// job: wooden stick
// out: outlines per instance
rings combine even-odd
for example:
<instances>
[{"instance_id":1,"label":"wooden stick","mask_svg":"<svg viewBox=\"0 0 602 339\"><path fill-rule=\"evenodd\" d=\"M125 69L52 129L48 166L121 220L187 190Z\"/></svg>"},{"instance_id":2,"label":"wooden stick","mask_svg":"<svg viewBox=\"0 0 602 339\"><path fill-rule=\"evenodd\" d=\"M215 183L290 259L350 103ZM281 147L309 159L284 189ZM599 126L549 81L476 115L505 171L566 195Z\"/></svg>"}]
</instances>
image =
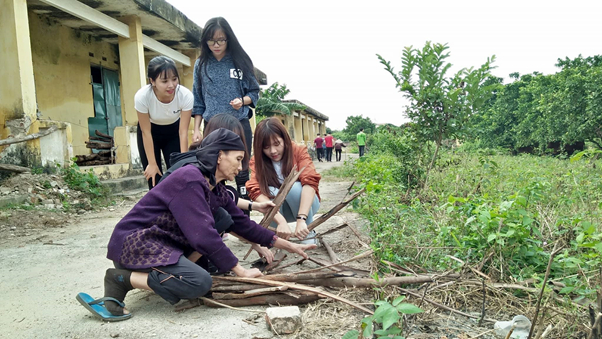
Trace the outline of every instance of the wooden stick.
<instances>
[{"instance_id":1,"label":"wooden stick","mask_svg":"<svg viewBox=\"0 0 602 339\"><path fill-rule=\"evenodd\" d=\"M328 266L333 266L318 259L310 257L309 256L307 260L308 260L317 264L325 268ZM338 267L328 267L329 270L333 271L338 272L342 271L342 269ZM300 273L305 271L300 271L302 272L297 272L295 273Z\"/></svg>"},{"instance_id":2,"label":"wooden stick","mask_svg":"<svg viewBox=\"0 0 602 339\"><path fill-rule=\"evenodd\" d=\"M229 284L231 285L225 284L216 284L215 280L210 290L212 292L239 292L258 289L256 284Z\"/></svg>"},{"instance_id":3,"label":"wooden stick","mask_svg":"<svg viewBox=\"0 0 602 339\"><path fill-rule=\"evenodd\" d=\"M27 173L31 172L31 169L27 167L17 166L18 165L4 164L0 164L0 170L8 171L12 172L21 173Z\"/></svg>"},{"instance_id":4,"label":"wooden stick","mask_svg":"<svg viewBox=\"0 0 602 339\"><path fill-rule=\"evenodd\" d=\"M322 270L320 269L328 268L342 264L349 262L355 261L373 254L373 250L368 250L368 251L353 257L347 260L343 261L339 263L335 263L330 265L318 268L308 270L299 272L296 273L307 273Z\"/></svg>"},{"instance_id":5,"label":"wooden stick","mask_svg":"<svg viewBox=\"0 0 602 339\"><path fill-rule=\"evenodd\" d=\"M295 293L287 292L280 292L276 294L269 294L240 299L232 299L220 300L220 304L238 307L258 305L301 305L316 301L322 298L318 295L310 292L296 291ZM216 307L210 303L205 306L212 307Z\"/></svg>"},{"instance_id":6,"label":"wooden stick","mask_svg":"<svg viewBox=\"0 0 602 339\"><path fill-rule=\"evenodd\" d=\"M208 307L207 303L235 310L240 311L258 313L265 313L265 311L252 310L248 309L243 309L230 306L216 301L205 297L202 297L198 299L201 299Z\"/></svg>"},{"instance_id":7,"label":"wooden stick","mask_svg":"<svg viewBox=\"0 0 602 339\"><path fill-rule=\"evenodd\" d=\"M329 256L332 263L340 263L340 261L330 245L325 241L321 238L320 237L320 241L327 251Z\"/></svg>"},{"instance_id":8,"label":"wooden stick","mask_svg":"<svg viewBox=\"0 0 602 339\"><path fill-rule=\"evenodd\" d=\"M298 265L304 262L306 259L303 258L295 262L292 262L283 266L279 267L278 271L280 272L281 271L285 268L289 267L293 265Z\"/></svg>"},{"instance_id":9,"label":"wooden stick","mask_svg":"<svg viewBox=\"0 0 602 339\"><path fill-rule=\"evenodd\" d=\"M260 223L264 228L267 228L273 219L275 215L279 212L280 208L289 192L292 187L297 180L299 176L305 169L305 167L298 171L296 165L295 165L290 173L284 181L280 188L278 193L272 202L276 205L271 208L270 212L264 216Z\"/></svg>"},{"instance_id":10,"label":"wooden stick","mask_svg":"<svg viewBox=\"0 0 602 339\"><path fill-rule=\"evenodd\" d=\"M491 280L491 278L487 275L470 266L460 259L450 255L445 255L448 257L460 263L464 266L467 267L476 274L488 280Z\"/></svg>"},{"instance_id":11,"label":"wooden stick","mask_svg":"<svg viewBox=\"0 0 602 339\"><path fill-rule=\"evenodd\" d=\"M305 167L298 171L296 165L295 165L281 186L277 195L273 200L274 205L268 213L263 218L259 224L265 228L269 226L275 215L279 212L280 208L289 192L292 187L297 180L300 174L304 171ZM248 251L243 258L245 261L253 249L250 247Z\"/></svg>"},{"instance_id":12,"label":"wooden stick","mask_svg":"<svg viewBox=\"0 0 602 339\"><path fill-rule=\"evenodd\" d=\"M552 331L553 327L553 326L551 323L545 330L542 334L539 339L543 339Z\"/></svg>"},{"instance_id":13,"label":"wooden stick","mask_svg":"<svg viewBox=\"0 0 602 339\"><path fill-rule=\"evenodd\" d=\"M266 267L265 266L264 272L268 272L272 270L278 266L286 257L287 255L283 250L279 249L278 248L274 256L273 262Z\"/></svg>"},{"instance_id":14,"label":"wooden stick","mask_svg":"<svg viewBox=\"0 0 602 339\"><path fill-rule=\"evenodd\" d=\"M427 298L423 300L433 305L451 312L470 318L479 320L479 316L475 316L459 311L433 301ZM417 298L421 298L423 297L419 294L403 288L399 287L396 287L403 292L411 295ZM485 319L485 321L494 323L496 321L489 319Z\"/></svg>"},{"instance_id":15,"label":"wooden stick","mask_svg":"<svg viewBox=\"0 0 602 339\"><path fill-rule=\"evenodd\" d=\"M303 273L305 274L292 273L273 275L262 276L262 279L277 281L294 282L305 280L311 280L318 279L316 280L332 278L349 277L353 277L356 275L352 272L316 272L314 273Z\"/></svg>"},{"instance_id":16,"label":"wooden stick","mask_svg":"<svg viewBox=\"0 0 602 339\"><path fill-rule=\"evenodd\" d=\"M247 283L255 283L272 286L286 286L290 288L288 289L293 289L311 292L315 293L319 295L333 299L344 303L354 307L363 311L373 316L374 312L362 306L352 302L344 298L322 290L315 288L299 284L292 283L288 283L257 278L228 277L213 277L213 279L222 280L226 280L242 282Z\"/></svg>"},{"instance_id":17,"label":"wooden stick","mask_svg":"<svg viewBox=\"0 0 602 339\"><path fill-rule=\"evenodd\" d=\"M546 286L554 256L564 247L557 248L559 242L557 241L554 246L554 247L550 256L542 286L536 305L536 308L532 323L532 325L528 335L527 339L531 339L532 335L537 323L541 301Z\"/></svg>"},{"instance_id":18,"label":"wooden stick","mask_svg":"<svg viewBox=\"0 0 602 339\"><path fill-rule=\"evenodd\" d=\"M321 237L335 232L343 228L348 226L348 224L346 223L343 224L338 226L328 230L328 231L325 232L317 235L319 237Z\"/></svg>"},{"instance_id":19,"label":"wooden stick","mask_svg":"<svg viewBox=\"0 0 602 339\"><path fill-rule=\"evenodd\" d=\"M113 137L109 135L99 132L101 131L95 130L96 137L97 136L101 138L108 139L112 141L113 139Z\"/></svg>"},{"instance_id":20,"label":"wooden stick","mask_svg":"<svg viewBox=\"0 0 602 339\"><path fill-rule=\"evenodd\" d=\"M347 225L349 229L353 232L362 244L367 246L368 245L364 243L362 238L358 231L353 226L349 225Z\"/></svg>"},{"instance_id":21,"label":"wooden stick","mask_svg":"<svg viewBox=\"0 0 602 339\"><path fill-rule=\"evenodd\" d=\"M272 294L275 292L279 292L289 289L285 286L280 286L276 287L263 288L247 291L240 293L212 293L212 297L217 300L234 299L240 299L252 297L262 295L268 294Z\"/></svg>"},{"instance_id":22,"label":"wooden stick","mask_svg":"<svg viewBox=\"0 0 602 339\"><path fill-rule=\"evenodd\" d=\"M598 313L595 322L590 331L590 334L588 335L588 339L595 339L598 334L597 332L597 328L601 322L602 318L602 313Z\"/></svg>"},{"instance_id":23,"label":"wooden stick","mask_svg":"<svg viewBox=\"0 0 602 339\"><path fill-rule=\"evenodd\" d=\"M339 262L337 266L328 267L328 269L334 271L338 272L347 271L352 272L360 276L367 276L371 273L367 270L357 269L352 267L343 265ZM319 259L309 257L311 258L307 259L321 266L325 267L330 265L333 263L328 263Z\"/></svg>"},{"instance_id":24,"label":"wooden stick","mask_svg":"<svg viewBox=\"0 0 602 339\"><path fill-rule=\"evenodd\" d=\"M371 278L363 278L347 277L305 280L302 283L320 286L331 287L378 287L393 286L435 282L436 278L429 276L407 276L405 277L400 277L382 278L377 281ZM460 277L459 275L448 276L451 279L456 279ZM423 298L419 294L418 298ZM477 320L479 317L475 317Z\"/></svg>"},{"instance_id":25,"label":"wooden stick","mask_svg":"<svg viewBox=\"0 0 602 339\"><path fill-rule=\"evenodd\" d=\"M312 230L326 221L340 210L346 206L352 201L365 192L365 188L362 189L354 194L347 200L338 204L334 207L328 212L322 215L307 226L310 231Z\"/></svg>"},{"instance_id":26,"label":"wooden stick","mask_svg":"<svg viewBox=\"0 0 602 339\"><path fill-rule=\"evenodd\" d=\"M57 126L51 126L50 128L40 131L37 133L32 134L21 137L11 138L0 140L0 146L8 145L12 144L40 138L52 133L53 132L57 130Z\"/></svg>"}]
</instances>

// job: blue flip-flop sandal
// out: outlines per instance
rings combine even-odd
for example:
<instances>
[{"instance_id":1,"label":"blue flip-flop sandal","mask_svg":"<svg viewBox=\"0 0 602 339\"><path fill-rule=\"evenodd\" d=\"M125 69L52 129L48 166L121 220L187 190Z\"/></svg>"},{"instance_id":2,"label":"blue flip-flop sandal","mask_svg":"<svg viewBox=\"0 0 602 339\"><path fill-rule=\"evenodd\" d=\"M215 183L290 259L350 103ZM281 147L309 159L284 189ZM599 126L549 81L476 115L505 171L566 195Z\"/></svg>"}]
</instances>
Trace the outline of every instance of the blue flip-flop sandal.
<instances>
[{"instance_id":1,"label":"blue flip-flop sandal","mask_svg":"<svg viewBox=\"0 0 602 339\"><path fill-rule=\"evenodd\" d=\"M124 303L114 298L109 297L105 297L101 298L95 300L89 295L85 293L78 293L76 299L88 310L94 315L102 320L111 322L120 321L126 320L132 317L132 314L116 315L111 314L106 308L104 304L105 301L114 301L122 307L126 307Z\"/></svg>"}]
</instances>

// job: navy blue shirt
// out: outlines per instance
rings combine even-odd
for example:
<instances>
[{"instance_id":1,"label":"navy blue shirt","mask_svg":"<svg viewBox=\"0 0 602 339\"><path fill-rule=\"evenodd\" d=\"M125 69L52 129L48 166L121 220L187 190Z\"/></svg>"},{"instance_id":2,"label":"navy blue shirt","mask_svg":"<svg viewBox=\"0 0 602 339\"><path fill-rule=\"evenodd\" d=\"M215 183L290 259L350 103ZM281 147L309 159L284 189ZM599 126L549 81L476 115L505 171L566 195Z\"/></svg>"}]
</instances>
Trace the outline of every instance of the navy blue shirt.
<instances>
[{"instance_id":1,"label":"navy blue shirt","mask_svg":"<svg viewBox=\"0 0 602 339\"><path fill-rule=\"evenodd\" d=\"M250 106L255 108L259 95L259 85L253 73L245 74L240 70L236 69L233 60L228 53L219 61L211 54L206 63L201 70L199 58L196 60L194 68L193 84L194 106L192 111L192 115L201 115L203 119L208 120L216 114L225 113L231 114L240 120L248 117ZM252 104L248 106L242 106L240 110L235 110L230 104L231 100L242 97L247 96L251 98Z\"/></svg>"}]
</instances>

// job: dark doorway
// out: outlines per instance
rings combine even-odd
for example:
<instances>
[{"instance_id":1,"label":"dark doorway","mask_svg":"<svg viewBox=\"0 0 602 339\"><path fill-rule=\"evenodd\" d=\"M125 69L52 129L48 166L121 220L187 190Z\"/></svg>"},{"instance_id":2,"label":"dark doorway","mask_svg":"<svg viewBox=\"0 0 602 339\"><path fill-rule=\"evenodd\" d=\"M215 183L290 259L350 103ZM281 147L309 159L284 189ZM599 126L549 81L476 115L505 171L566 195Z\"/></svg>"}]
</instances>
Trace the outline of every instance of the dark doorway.
<instances>
[{"instance_id":1,"label":"dark doorway","mask_svg":"<svg viewBox=\"0 0 602 339\"><path fill-rule=\"evenodd\" d=\"M95 136L96 129L101 133L113 136L115 127L122 125L122 119L120 103L119 77L117 72L99 66L91 65L91 76L93 95L95 116L88 119L88 128L90 136Z\"/></svg>"}]
</instances>

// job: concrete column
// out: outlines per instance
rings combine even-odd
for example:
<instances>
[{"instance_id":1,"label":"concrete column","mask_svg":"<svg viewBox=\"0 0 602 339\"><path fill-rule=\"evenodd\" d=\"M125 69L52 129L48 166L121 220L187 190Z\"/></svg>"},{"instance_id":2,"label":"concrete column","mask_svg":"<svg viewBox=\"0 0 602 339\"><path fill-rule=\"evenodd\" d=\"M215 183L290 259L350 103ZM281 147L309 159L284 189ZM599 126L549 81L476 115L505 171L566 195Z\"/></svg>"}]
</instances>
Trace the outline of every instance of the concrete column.
<instances>
[{"instance_id":1,"label":"concrete column","mask_svg":"<svg viewBox=\"0 0 602 339\"><path fill-rule=\"evenodd\" d=\"M295 131L294 126L293 115L283 115L283 117L285 121L284 125L288 132L292 140L295 140Z\"/></svg>"},{"instance_id":2,"label":"concrete column","mask_svg":"<svg viewBox=\"0 0 602 339\"><path fill-rule=\"evenodd\" d=\"M303 136L302 140L304 144L307 144L307 142L309 139L309 129L308 116L305 114L303 114L304 118L302 119L303 129Z\"/></svg>"},{"instance_id":3,"label":"concrete column","mask_svg":"<svg viewBox=\"0 0 602 339\"><path fill-rule=\"evenodd\" d=\"M194 63L200 55L200 49L196 49L192 51L183 52L183 53L191 59L191 66L181 65L182 71L180 75L181 85L185 87L191 91L193 90L194 74ZM189 140L189 146L192 142L192 136L194 129L194 117L192 117L190 122L188 138ZM203 124L201 124L201 129L202 131Z\"/></svg>"},{"instance_id":4,"label":"concrete column","mask_svg":"<svg viewBox=\"0 0 602 339\"><path fill-rule=\"evenodd\" d=\"M318 120L316 119L315 118L313 122L314 128L314 133L316 136L319 132L321 134L319 129Z\"/></svg>"},{"instance_id":5,"label":"concrete column","mask_svg":"<svg viewBox=\"0 0 602 339\"><path fill-rule=\"evenodd\" d=\"M136 125L138 121L136 111L134 105L134 97L136 92L143 86L147 84L144 54L144 48L142 38L142 30L140 18L136 16L129 16L120 19L129 26L130 39L119 37L120 73L121 71L121 87L124 106L122 109L122 117L125 125L132 126Z\"/></svg>"},{"instance_id":6,"label":"concrete column","mask_svg":"<svg viewBox=\"0 0 602 339\"><path fill-rule=\"evenodd\" d=\"M26 134L38 132L38 124L31 124L36 118L36 96L32 57L27 4L27 0L0 0L0 39L1 43L0 54L0 60L2 60L2 81L0 81L0 133L0 139L6 138L10 134ZM12 120L16 120L11 123L6 123ZM33 142L39 144L39 140ZM2 128L4 126L9 128Z\"/></svg>"},{"instance_id":7,"label":"concrete column","mask_svg":"<svg viewBox=\"0 0 602 339\"><path fill-rule=\"evenodd\" d=\"M294 137L295 142L299 143L302 142L303 137L302 132L302 124L301 117L300 113L295 113L298 115L293 117L294 122L295 138Z\"/></svg>"}]
</instances>

